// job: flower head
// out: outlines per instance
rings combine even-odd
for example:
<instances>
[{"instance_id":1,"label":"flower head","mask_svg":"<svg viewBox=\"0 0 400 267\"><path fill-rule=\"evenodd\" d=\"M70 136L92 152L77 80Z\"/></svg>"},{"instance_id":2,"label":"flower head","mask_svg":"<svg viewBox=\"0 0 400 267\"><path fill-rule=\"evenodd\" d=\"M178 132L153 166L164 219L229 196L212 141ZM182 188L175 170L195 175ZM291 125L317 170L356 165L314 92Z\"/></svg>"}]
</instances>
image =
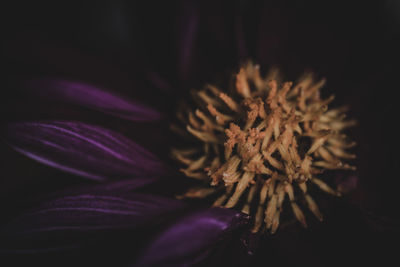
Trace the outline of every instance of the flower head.
<instances>
[{"instance_id":1,"label":"flower head","mask_svg":"<svg viewBox=\"0 0 400 267\"><path fill-rule=\"evenodd\" d=\"M186 132L201 142L196 148L183 150L173 149L173 156L186 166L180 170L187 176L204 181L203 185L189 190L182 196L187 197L203 197L213 194L218 195L213 205L231 208L236 207L254 217L253 232L259 232L263 226L274 234L280 224L280 215L284 211L285 199L289 200L294 216L306 228L306 220L299 203L300 198L310 210L320 221L324 218L308 189L312 183L331 195L340 195L340 192L332 188L319 176L323 171L340 169L351 170L356 168L344 162L356 156L345 151L355 143L349 142L342 131L353 125L356 121L344 119L346 108L328 109L328 105L335 97L322 98L319 91L325 83L325 79L316 81L312 74L306 74L295 84L281 81L276 70L270 71L265 78L261 77L259 66L248 63L240 68L229 88L220 88L210 85L193 93L193 99L198 107L195 111L187 107L180 110L179 117L186 127Z\"/></svg>"}]
</instances>

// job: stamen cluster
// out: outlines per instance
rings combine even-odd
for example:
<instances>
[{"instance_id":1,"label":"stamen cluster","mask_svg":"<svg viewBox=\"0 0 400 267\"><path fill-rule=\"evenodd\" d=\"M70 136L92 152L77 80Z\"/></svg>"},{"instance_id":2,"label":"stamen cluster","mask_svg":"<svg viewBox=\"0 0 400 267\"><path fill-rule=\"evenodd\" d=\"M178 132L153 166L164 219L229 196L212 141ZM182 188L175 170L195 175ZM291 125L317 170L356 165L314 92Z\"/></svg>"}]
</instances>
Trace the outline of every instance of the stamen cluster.
<instances>
[{"instance_id":1,"label":"stamen cluster","mask_svg":"<svg viewBox=\"0 0 400 267\"><path fill-rule=\"evenodd\" d=\"M328 110L328 105L334 98L321 99L320 90L325 84L325 79L315 81L313 75L307 73L294 86L292 82L281 82L277 70L270 71L264 79L260 73L259 66L248 63L240 68L231 87L226 90L208 84L204 89L193 92L193 98L198 107L194 112L189 106L178 112L178 117L187 128L183 130L176 125L172 127L183 134L189 134L200 141L198 147L172 150L173 157L186 166L181 169L185 176L203 181L202 185L190 189L181 197L196 197L201 198L215 195L214 206L235 207L254 217L252 232L258 232L263 229L274 233L278 228L286 197L296 219L306 228L305 216L299 204L300 199L320 221L323 217L316 203L309 193L308 188L311 183L327 193L337 196L341 194L318 177L325 170L343 169L352 170L356 168L342 161L356 157L345 150L355 145L354 141L350 143L342 132L348 127L354 125L355 121L345 119L346 108L342 107Z\"/></svg>"}]
</instances>

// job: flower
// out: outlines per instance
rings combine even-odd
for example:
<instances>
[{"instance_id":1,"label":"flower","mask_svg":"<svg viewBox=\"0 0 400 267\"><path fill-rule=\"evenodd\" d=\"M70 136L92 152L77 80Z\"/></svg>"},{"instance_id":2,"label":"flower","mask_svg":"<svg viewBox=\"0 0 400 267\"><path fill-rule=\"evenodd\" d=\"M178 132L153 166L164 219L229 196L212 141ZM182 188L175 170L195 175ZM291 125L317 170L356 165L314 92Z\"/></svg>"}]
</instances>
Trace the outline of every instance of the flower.
<instances>
[{"instance_id":1,"label":"flower","mask_svg":"<svg viewBox=\"0 0 400 267\"><path fill-rule=\"evenodd\" d=\"M211 186L192 188L183 197L206 197L211 194L219 194L213 205L230 208L240 206L243 213L250 214L254 217L253 233L259 232L264 220L265 228L275 233L278 228L286 194L288 196L294 216L303 226L307 227L305 216L298 204L297 188L301 192L300 197L304 199L307 207L322 222L323 216L309 190L311 182L327 193L340 196L339 190L332 189L328 184L316 177L325 170L340 169L353 170L356 168L341 161L354 158L356 156L345 151L356 144L348 141L342 131L356 123L351 120L344 120L344 107L328 110L327 105L333 100L333 96L322 100L320 90L326 80L314 81L311 74L306 74L296 85L289 82L281 83L278 79L278 73L274 70L267 74L265 79L261 77L259 66L250 62L241 67L235 78L233 88L224 90L208 84L205 89L194 92L194 100L200 104L194 113L185 105L178 115L186 127L188 133L202 142L196 149L173 150L173 154L177 160L186 165L181 171L187 176L211 184ZM185 135L186 131L178 130Z\"/></svg>"},{"instance_id":2,"label":"flower","mask_svg":"<svg viewBox=\"0 0 400 267\"><path fill-rule=\"evenodd\" d=\"M8 135L7 142L18 152L36 161L69 173L93 180L103 182L111 179L124 179L119 182L108 182L103 185L80 187L55 193L40 201L38 205L14 218L3 226L1 232L2 240L0 250L3 255L43 255L79 250L84 250L88 247L95 247L98 240L110 239L110 243L123 240L121 232L138 240L145 238L139 231L144 228L159 229L157 237L148 246L136 244L145 254L132 256L131 262L136 256L136 264L145 266L169 262L179 264L193 264L203 259L221 238L241 228L246 222L246 216L231 210L214 209L189 211L184 204L176 200L154 194L137 192L138 188L153 183L161 178L166 179L169 170L150 152L122 135L111 130L77 121L37 121L10 123L7 128ZM69 89L74 91L78 88L79 96L83 96L80 90L89 90L89 103L95 103L102 92L91 87L66 85L60 88L67 94ZM172 225L170 219L174 213L179 218ZM188 236L195 239L189 247L186 240ZM116 102L115 98L109 96L106 101ZM137 104L132 115L141 110ZM169 253L154 253L160 249ZM111 111L107 105L106 112ZM124 118L128 113L124 110ZM199 254L187 258L194 253ZM52 88L58 88L51 83Z\"/></svg>"},{"instance_id":3,"label":"flower","mask_svg":"<svg viewBox=\"0 0 400 267\"><path fill-rule=\"evenodd\" d=\"M347 3L345 8L337 2L303 4L298 6L272 2L248 3L237 1L228 4L188 1L175 6L168 2L155 9L153 3L130 4L116 1L112 4L82 5L78 8L70 3L53 7L51 13L35 5L6 14L5 48L2 53L7 78L2 85L11 94L1 99L3 122L7 124L6 141L27 156L64 171L47 168L18 154L3 143L1 152L3 157L1 195L2 201L2 259L11 257L15 266L22 262L36 263L93 265L95 261L108 265L127 263L155 264L167 259L173 265L199 263L208 255L221 265L239 265L237 247L232 254L229 249L235 241L236 220L245 219L232 210L199 210L168 198L166 191L172 194L189 183L173 172L166 156L171 143L166 126L178 98L190 87L196 88L248 57L266 66L278 64L290 78L309 67L329 76L329 88L335 88L340 103L348 103L361 120L354 133L361 141L358 163L362 163L358 176L374 184L369 191L358 191L358 196L368 193L367 200L375 204L371 191L389 200L382 207L394 207L388 192L396 192L394 187L388 188L391 175L387 162L395 162L396 156L392 151L396 131L387 131L395 120L394 97L364 89L378 85L388 88L393 87L388 77L397 77L394 66L383 61L396 46L380 34L374 19L378 1L364 13L359 13L359 6ZM335 266L344 261L360 264L376 255L377 245L387 243L373 227L365 226L365 221L378 221L348 204L333 204L321 203L321 210L327 210L325 223L306 231L295 226L283 229L275 236L264 239L252 262L261 265L277 263L291 265L305 263L320 266L330 262ZM389 233L397 231L391 220L386 221L384 229ZM115 183L111 179L134 178ZM192 243L187 240L188 234L188 230L194 238ZM195 232L203 226L210 232ZM95 180L105 180L105 185L98 185ZM385 135L376 130L384 128ZM248 258L243 265L251 265ZM133 101L120 95L128 95Z\"/></svg>"}]
</instances>

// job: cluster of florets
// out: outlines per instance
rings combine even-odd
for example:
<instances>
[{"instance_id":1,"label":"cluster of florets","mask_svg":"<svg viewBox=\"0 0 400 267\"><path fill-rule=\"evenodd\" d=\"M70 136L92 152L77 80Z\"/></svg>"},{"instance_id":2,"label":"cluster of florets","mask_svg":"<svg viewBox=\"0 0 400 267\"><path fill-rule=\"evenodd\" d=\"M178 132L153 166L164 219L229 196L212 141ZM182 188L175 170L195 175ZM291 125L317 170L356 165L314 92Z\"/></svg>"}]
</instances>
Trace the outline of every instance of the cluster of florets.
<instances>
[{"instance_id":1,"label":"cluster of florets","mask_svg":"<svg viewBox=\"0 0 400 267\"><path fill-rule=\"evenodd\" d=\"M189 134L199 140L202 145L188 149L175 149L171 152L175 158L186 166L180 170L187 176L204 182L200 185L186 192L182 197L207 197L215 194L214 206L235 207L254 217L253 232L258 232L262 229L266 229L273 233L277 230L286 196L296 219L306 227L305 216L299 204L299 198L319 220L323 218L318 206L307 190L310 183L314 184L322 190L330 194L339 195L340 193L318 177L324 170L341 169L355 169L342 161L356 157L345 150L355 145L342 133L345 128L354 125L354 121L345 119L345 108L328 109L328 104L333 100L333 96L326 99L321 99L320 89L325 84L325 80L314 81L313 75L309 74L303 76L295 86L292 82L280 82L277 71L271 71L262 79L258 66L248 63L239 69L232 86L227 91L208 84L204 89L193 92L194 101L199 106L194 112L189 106L178 113L178 117L186 127L183 134Z\"/></svg>"}]
</instances>

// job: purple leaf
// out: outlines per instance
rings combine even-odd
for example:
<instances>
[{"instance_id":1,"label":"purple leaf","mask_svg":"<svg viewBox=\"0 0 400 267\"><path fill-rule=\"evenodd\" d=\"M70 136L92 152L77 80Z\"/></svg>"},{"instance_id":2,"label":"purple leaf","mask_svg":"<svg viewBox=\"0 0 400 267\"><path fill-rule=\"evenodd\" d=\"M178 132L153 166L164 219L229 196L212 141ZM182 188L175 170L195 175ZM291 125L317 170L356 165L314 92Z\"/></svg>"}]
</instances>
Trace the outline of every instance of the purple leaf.
<instances>
[{"instance_id":1,"label":"purple leaf","mask_svg":"<svg viewBox=\"0 0 400 267\"><path fill-rule=\"evenodd\" d=\"M66 121L48 121L46 122L22 122L9 125L8 130L8 136L7 140L14 149L31 158L42 163L70 173L100 181L110 178L127 178L160 176L165 173L166 167L151 153L122 135L110 130L80 122Z\"/></svg>"},{"instance_id":2,"label":"purple leaf","mask_svg":"<svg viewBox=\"0 0 400 267\"><path fill-rule=\"evenodd\" d=\"M247 216L230 209L212 208L210 209L196 212L186 216L176 223L169 227L159 234L156 238L144 252L138 262L138 266L190 266L203 260L212 249L215 244L247 222Z\"/></svg>"},{"instance_id":3,"label":"purple leaf","mask_svg":"<svg viewBox=\"0 0 400 267\"><path fill-rule=\"evenodd\" d=\"M131 193L120 196L110 193L103 194L84 194L59 198L48 202L35 209L21 215L5 226L0 232L0 252L17 253L44 252L82 247L90 243L90 241L108 237L120 233L129 233L125 231L156 225L167 218L169 214L182 210L186 206L181 202L176 200L158 196L146 194ZM132 235L141 235L138 231Z\"/></svg>"},{"instance_id":4,"label":"purple leaf","mask_svg":"<svg viewBox=\"0 0 400 267\"><path fill-rule=\"evenodd\" d=\"M152 108L135 102L126 98L96 87L92 85L78 82L48 78L49 79L38 79L32 80L27 83L28 88L34 89L34 94L49 100L75 104L81 106L106 113L117 117L133 121L151 121L161 119L161 114Z\"/></svg>"}]
</instances>

